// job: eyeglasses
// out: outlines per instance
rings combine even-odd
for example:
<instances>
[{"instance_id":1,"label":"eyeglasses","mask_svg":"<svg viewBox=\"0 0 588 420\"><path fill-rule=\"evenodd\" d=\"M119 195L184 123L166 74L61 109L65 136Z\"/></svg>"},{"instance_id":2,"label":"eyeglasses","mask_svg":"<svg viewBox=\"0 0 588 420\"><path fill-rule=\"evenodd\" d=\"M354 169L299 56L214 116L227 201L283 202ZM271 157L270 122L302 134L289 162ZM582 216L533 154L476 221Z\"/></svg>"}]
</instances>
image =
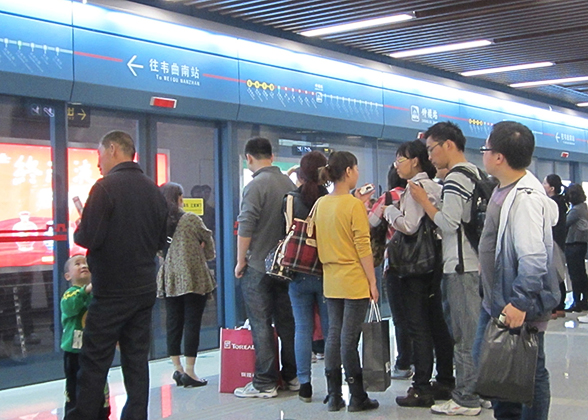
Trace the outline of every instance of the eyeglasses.
<instances>
[{"instance_id":1,"label":"eyeglasses","mask_svg":"<svg viewBox=\"0 0 588 420\"><path fill-rule=\"evenodd\" d=\"M442 145L445 141L441 141L439 142L438 142L433 146L429 148L430 147L427 147L427 151L428 155L431 155L434 149L438 146Z\"/></svg>"},{"instance_id":2,"label":"eyeglasses","mask_svg":"<svg viewBox=\"0 0 588 420\"><path fill-rule=\"evenodd\" d=\"M489 151L492 151L493 149L489 147L483 146L482 147L481 146L479 150L481 154L482 153L487 152Z\"/></svg>"},{"instance_id":3,"label":"eyeglasses","mask_svg":"<svg viewBox=\"0 0 588 420\"><path fill-rule=\"evenodd\" d=\"M404 157L400 157L400 158L395 160L394 165L395 168L397 168L399 164L400 164L408 160L408 158Z\"/></svg>"}]
</instances>

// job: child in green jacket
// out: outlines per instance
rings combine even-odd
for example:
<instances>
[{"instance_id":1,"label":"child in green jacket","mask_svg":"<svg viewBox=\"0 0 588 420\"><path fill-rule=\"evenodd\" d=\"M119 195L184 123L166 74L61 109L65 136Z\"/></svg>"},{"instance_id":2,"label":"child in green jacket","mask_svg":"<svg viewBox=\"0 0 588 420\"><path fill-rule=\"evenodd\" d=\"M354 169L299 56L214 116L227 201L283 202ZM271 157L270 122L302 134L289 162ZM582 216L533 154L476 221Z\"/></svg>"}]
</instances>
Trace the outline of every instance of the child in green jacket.
<instances>
[{"instance_id":1,"label":"child in green jacket","mask_svg":"<svg viewBox=\"0 0 588 420\"><path fill-rule=\"evenodd\" d=\"M75 406L76 400L77 375L79 368L79 355L81 350L83 331L87 310L92 297L91 275L84 255L74 255L65 262L64 276L67 281L71 282L71 286L64 294L60 303L63 332L61 342L61 347L64 352L64 368L66 379L66 387L65 394L66 400L64 414ZM108 398L109 391L107 383L105 389L105 399L98 418L102 420L108 420L110 413L110 408Z\"/></svg>"}]
</instances>

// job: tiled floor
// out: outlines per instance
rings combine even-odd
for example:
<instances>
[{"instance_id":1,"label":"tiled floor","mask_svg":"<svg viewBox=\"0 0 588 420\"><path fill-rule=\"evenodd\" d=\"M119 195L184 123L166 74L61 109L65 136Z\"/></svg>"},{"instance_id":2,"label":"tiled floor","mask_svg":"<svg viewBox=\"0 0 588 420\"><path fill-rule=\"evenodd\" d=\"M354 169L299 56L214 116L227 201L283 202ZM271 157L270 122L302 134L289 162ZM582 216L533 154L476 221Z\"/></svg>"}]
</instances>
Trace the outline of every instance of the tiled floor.
<instances>
[{"instance_id":1,"label":"tiled floor","mask_svg":"<svg viewBox=\"0 0 588 420\"><path fill-rule=\"evenodd\" d=\"M173 367L167 360L151 362L151 380L150 419L214 419L239 420L258 419L279 420L283 411L284 419L310 420L315 419L409 419L413 420L437 418L426 409L416 408L410 409L398 407L394 401L394 397L406 391L410 383L406 381L394 381L385 393L371 393L370 397L379 399L380 409L364 413L328 413L322 401L325 391L322 360L313 365L315 395L312 403L308 404L301 402L295 393L282 390L277 398L268 400L255 399L251 400L235 398L232 394L218 394L218 377L219 359L217 350L198 355L197 372L209 380L209 386L187 389L176 387L171 378ZM546 337L547 364L551 375L552 401L550 419L588 419L588 326L576 323L577 314L551 322ZM62 418L63 380L42 384L0 392L0 420L56 420ZM118 420L125 396L119 369L112 369L109 379L113 412L111 419ZM493 419L492 410L484 410L478 419Z\"/></svg>"}]
</instances>

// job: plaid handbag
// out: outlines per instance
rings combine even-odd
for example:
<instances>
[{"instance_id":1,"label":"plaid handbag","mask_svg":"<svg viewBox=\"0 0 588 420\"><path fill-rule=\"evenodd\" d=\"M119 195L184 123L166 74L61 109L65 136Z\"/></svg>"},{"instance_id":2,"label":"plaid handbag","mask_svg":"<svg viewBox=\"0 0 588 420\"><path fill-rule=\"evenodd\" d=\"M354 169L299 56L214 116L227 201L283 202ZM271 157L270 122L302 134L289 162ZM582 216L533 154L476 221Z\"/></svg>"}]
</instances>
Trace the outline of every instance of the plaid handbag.
<instances>
[{"instance_id":1,"label":"plaid handbag","mask_svg":"<svg viewBox=\"0 0 588 420\"><path fill-rule=\"evenodd\" d=\"M284 241L282 248L282 256L281 265L293 271L318 276L322 276L322 265L318 257L316 238L316 232L314 228L314 217L316 208L320 198L315 203L308 216L305 220L298 219L294 219L289 232Z\"/></svg>"},{"instance_id":2,"label":"plaid handbag","mask_svg":"<svg viewBox=\"0 0 588 420\"><path fill-rule=\"evenodd\" d=\"M289 269L282 265L285 239L281 239L277 244L267 255L265 259L266 274L271 277L277 280L282 280L291 281L294 273ZM293 217L293 199L292 195L288 194L286 200L286 208L284 214L286 222L286 233L288 233Z\"/></svg>"}]
</instances>

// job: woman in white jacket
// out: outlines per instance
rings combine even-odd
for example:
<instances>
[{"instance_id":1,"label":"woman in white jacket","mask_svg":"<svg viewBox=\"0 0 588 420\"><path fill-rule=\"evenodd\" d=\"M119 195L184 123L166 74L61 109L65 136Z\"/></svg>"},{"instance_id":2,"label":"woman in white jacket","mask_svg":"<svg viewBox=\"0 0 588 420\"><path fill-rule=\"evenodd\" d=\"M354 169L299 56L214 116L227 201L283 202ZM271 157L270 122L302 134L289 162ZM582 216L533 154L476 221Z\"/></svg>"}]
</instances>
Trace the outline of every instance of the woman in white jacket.
<instances>
[{"instance_id":1,"label":"woman in white jacket","mask_svg":"<svg viewBox=\"0 0 588 420\"><path fill-rule=\"evenodd\" d=\"M413 355L415 370L412 386L408 390L407 395L396 397L397 405L409 407L431 407L437 399L449 399L454 386L453 365L453 344L443 316L440 288L441 263L439 269L425 274L406 275L400 279L400 291L403 304L402 311L406 317L408 331L413 343ZM422 141L417 140L404 143L397 150L396 160L394 164L400 177L420 185L427 191L430 200L436 207L440 204L441 187L432 179L437 171L428 158L426 147ZM401 197L399 210L393 206L388 206L383 214L395 230L407 235L412 235L416 233L423 218L427 216L424 210L410 195L410 185ZM433 350L435 350L437 375L436 382L430 383L433 367Z\"/></svg>"}]
</instances>

